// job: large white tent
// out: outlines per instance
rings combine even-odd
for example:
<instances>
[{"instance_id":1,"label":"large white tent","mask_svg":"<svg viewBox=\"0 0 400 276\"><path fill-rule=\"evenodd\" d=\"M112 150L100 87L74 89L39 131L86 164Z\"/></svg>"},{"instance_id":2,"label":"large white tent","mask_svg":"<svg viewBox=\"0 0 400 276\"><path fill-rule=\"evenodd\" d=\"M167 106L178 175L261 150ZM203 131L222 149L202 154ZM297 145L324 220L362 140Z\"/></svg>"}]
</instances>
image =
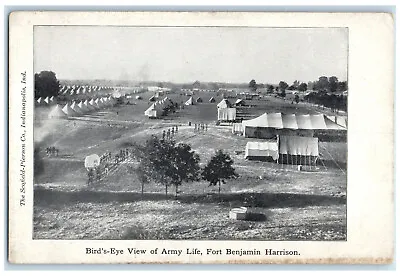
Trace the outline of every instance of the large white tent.
<instances>
[{"instance_id":1,"label":"large white tent","mask_svg":"<svg viewBox=\"0 0 400 276\"><path fill-rule=\"evenodd\" d=\"M269 136L273 136L279 134L289 134L289 132L300 131L305 136L310 136L314 130L346 130L346 128L340 126L332 121L323 114L307 115L272 113L265 113L258 117L250 120L244 120L242 123L244 133L246 137L257 137L257 133L265 133L269 132Z\"/></svg>"},{"instance_id":2,"label":"large white tent","mask_svg":"<svg viewBox=\"0 0 400 276\"><path fill-rule=\"evenodd\" d=\"M295 155L310 156L315 156L315 157L319 156L318 145L318 138L314 137L287 136L281 135L279 138L279 154Z\"/></svg>"}]
</instances>

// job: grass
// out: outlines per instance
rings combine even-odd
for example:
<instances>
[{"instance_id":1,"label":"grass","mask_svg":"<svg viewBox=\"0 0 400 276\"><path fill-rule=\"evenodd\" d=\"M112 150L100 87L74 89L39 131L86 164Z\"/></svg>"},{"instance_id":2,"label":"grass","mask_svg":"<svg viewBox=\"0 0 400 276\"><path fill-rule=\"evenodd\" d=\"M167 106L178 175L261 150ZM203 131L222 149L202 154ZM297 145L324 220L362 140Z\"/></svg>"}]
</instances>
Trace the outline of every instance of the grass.
<instances>
[{"instance_id":1,"label":"grass","mask_svg":"<svg viewBox=\"0 0 400 276\"><path fill-rule=\"evenodd\" d=\"M347 148L346 143L320 143L321 158L326 161L333 160L326 170L321 166L319 171L314 173L297 171L294 167L267 162L245 160L244 155L234 153L239 149L243 150L249 139L231 134L230 127L216 126L216 105L222 98L216 95L216 103L207 103L212 93L202 95L204 103L186 107L162 120L150 120L142 114L149 105L148 98L153 94L148 92L142 95L144 100L132 100L133 104L107 109L77 119L56 121L45 120L49 108L41 107L35 109L35 135L44 163L44 170L42 174L35 176L34 207L34 239L209 239L227 240L236 239L261 240L346 240L346 174L334 164L345 165ZM174 188L169 188L169 197L165 197L164 186L154 183L146 184L144 196L140 194L141 187L135 175L131 173L130 164L123 164L111 175L96 186L88 187L86 183L86 171L83 166L85 156L94 153L100 155L107 151L114 153L134 142L141 143L151 135L159 135L171 125L179 125L179 130L175 137L177 141L191 144L192 148L200 154L202 166L208 161L217 149L222 149L230 154L234 161L234 165L240 177L222 185L222 193L218 195L218 187L210 187L203 181L183 184L178 200L174 200ZM316 112L305 105L293 105L289 102L270 97L257 101L246 101L252 108L243 108L247 116L256 116L266 112L307 113ZM236 221L228 218L231 207L248 206L251 213L249 221ZM47 158L43 152L47 146L57 146L60 150L61 158ZM209 123L208 132L194 132L193 126L188 126L188 121ZM189 98L176 93L168 96L179 103Z\"/></svg>"}]
</instances>

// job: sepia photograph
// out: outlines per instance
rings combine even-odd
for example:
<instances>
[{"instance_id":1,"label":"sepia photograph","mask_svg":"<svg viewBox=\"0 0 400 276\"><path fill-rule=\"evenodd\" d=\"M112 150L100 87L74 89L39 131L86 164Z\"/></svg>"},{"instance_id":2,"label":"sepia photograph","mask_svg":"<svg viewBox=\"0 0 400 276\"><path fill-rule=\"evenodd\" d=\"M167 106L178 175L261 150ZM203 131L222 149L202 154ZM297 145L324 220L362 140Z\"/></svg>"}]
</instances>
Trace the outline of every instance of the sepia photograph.
<instances>
[{"instance_id":1,"label":"sepia photograph","mask_svg":"<svg viewBox=\"0 0 400 276\"><path fill-rule=\"evenodd\" d=\"M98 26L35 26L33 33L34 101L34 184L33 239L203 240L346 241L346 235L348 48L348 28L255 28L225 27L144 27Z\"/></svg>"}]
</instances>

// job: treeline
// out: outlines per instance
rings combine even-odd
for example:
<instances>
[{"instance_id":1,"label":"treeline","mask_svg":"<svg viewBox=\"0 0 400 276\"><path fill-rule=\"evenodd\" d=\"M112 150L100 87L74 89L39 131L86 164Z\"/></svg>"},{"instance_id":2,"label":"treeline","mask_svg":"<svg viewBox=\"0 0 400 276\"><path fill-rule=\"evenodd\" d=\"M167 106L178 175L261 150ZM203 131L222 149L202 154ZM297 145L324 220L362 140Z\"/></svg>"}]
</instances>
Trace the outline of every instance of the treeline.
<instances>
[{"instance_id":1,"label":"treeline","mask_svg":"<svg viewBox=\"0 0 400 276\"><path fill-rule=\"evenodd\" d=\"M317 80L308 82L307 87L308 85L308 90L312 90L320 92L332 92L332 93L336 92L340 92L347 91L348 88L347 81L339 81L337 77L336 76L332 76L330 77L322 76Z\"/></svg>"},{"instance_id":2,"label":"treeline","mask_svg":"<svg viewBox=\"0 0 400 276\"><path fill-rule=\"evenodd\" d=\"M305 101L323 106L327 108L330 108L333 112L337 112L339 110L347 111L347 97L342 94L341 95L329 94L327 92L321 91L319 92L313 92L305 96L304 99Z\"/></svg>"},{"instance_id":3,"label":"treeline","mask_svg":"<svg viewBox=\"0 0 400 276\"><path fill-rule=\"evenodd\" d=\"M342 92L348 89L347 85L347 81L339 81L336 76L327 77L322 75L318 80L314 81L310 81L307 83L296 80L290 85L286 82L282 80L277 85L257 83L253 78L248 84L248 86L252 91L256 91L260 89L264 89L267 93L280 92L284 96L286 90L295 90L305 92L303 91L311 90L319 92L325 92L329 93Z\"/></svg>"}]
</instances>

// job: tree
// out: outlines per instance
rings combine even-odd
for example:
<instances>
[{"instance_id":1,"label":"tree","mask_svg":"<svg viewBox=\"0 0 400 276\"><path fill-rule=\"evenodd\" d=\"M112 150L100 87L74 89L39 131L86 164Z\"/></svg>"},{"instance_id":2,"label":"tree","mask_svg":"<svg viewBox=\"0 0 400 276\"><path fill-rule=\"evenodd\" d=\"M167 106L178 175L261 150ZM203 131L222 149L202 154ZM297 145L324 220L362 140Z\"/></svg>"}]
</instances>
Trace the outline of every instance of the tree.
<instances>
[{"instance_id":1,"label":"tree","mask_svg":"<svg viewBox=\"0 0 400 276\"><path fill-rule=\"evenodd\" d=\"M280 81L278 87L279 85L279 89L282 91L280 92L283 92L290 86L284 81Z\"/></svg>"},{"instance_id":2,"label":"tree","mask_svg":"<svg viewBox=\"0 0 400 276\"><path fill-rule=\"evenodd\" d=\"M316 82L312 81L309 81L307 84L307 89L311 90L315 90L315 88Z\"/></svg>"},{"instance_id":3,"label":"tree","mask_svg":"<svg viewBox=\"0 0 400 276\"><path fill-rule=\"evenodd\" d=\"M168 194L168 187L172 185L175 186L175 197L178 197L178 187L184 182L198 180L198 176L200 169L199 164L200 158L191 148L189 144L176 144L175 141L168 139L159 139L155 136L153 136L147 140L144 146L138 146L135 155L139 162L137 169L139 179L142 183L142 187L148 181L152 180L165 186L166 197Z\"/></svg>"},{"instance_id":4,"label":"tree","mask_svg":"<svg viewBox=\"0 0 400 276\"><path fill-rule=\"evenodd\" d=\"M307 90L307 84L303 82L304 83L302 83L298 86L298 90L303 92Z\"/></svg>"},{"instance_id":5,"label":"tree","mask_svg":"<svg viewBox=\"0 0 400 276\"><path fill-rule=\"evenodd\" d=\"M298 105L300 98L299 99L299 95L296 94L294 100L295 98L295 101Z\"/></svg>"},{"instance_id":6,"label":"tree","mask_svg":"<svg viewBox=\"0 0 400 276\"><path fill-rule=\"evenodd\" d=\"M249 83L249 87L251 90L251 91L255 92L257 89L257 84L255 80L253 78Z\"/></svg>"},{"instance_id":7,"label":"tree","mask_svg":"<svg viewBox=\"0 0 400 276\"><path fill-rule=\"evenodd\" d=\"M221 150L218 150L205 167L202 172L202 178L209 182L209 186L215 186L218 182L218 189L219 195L221 190L221 182L225 184L225 179L230 179L238 177L238 174L234 171L236 170L232 167L233 161L229 155L225 153Z\"/></svg>"},{"instance_id":8,"label":"tree","mask_svg":"<svg viewBox=\"0 0 400 276\"><path fill-rule=\"evenodd\" d=\"M321 76L314 86L314 89L318 91L328 91L329 85L329 81L327 77L325 76Z\"/></svg>"},{"instance_id":9,"label":"tree","mask_svg":"<svg viewBox=\"0 0 400 276\"><path fill-rule=\"evenodd\" d=\"M348 90L347 83L347 81L342 81L344 82L338 82L338 88L337 90L342 92Z\"/></svg>"},{"instance_id":10,"label":"tree","mask_svg":"<svg viewBox=\"0 0 400 276\"><path fill-rule=\"evenodd\" d=\"M197 80L193 83L192 87L193 85L193 88L200 88L201 85L199 81Z\"/></svg>"},{"instance_id":11,"label":"tree","mask_svg":"<svg viewBox=\"0 0 400 276\"><path fill-rule=\"evenodd\" d=\"M40 73L36 73L35 76L34 88L35 92L35 98L57 96L59 92L59 82L56 77L55 73L51 71L41 71Z\"/></svg>"},{"instance_id":12,"label":"tree","mask_svg":"<svg viewBox=\"0 0 400 276\"><path fill-rule=\"evenodd\" d=\"M331 76L329 79L329 90L332 92L336 92L338 87L338 78L335 76Z\"/></svg>"},{"instance_id":13,"label":"tree","mask_svg":"<svg viewBox=\"0 0 400 276\"><path fill-rule=\"evenodd\" d=\"M268 85L267 88L267 93L273 93L274 91L274 86L272 85Z\"/></svg>"}]
</instances>

